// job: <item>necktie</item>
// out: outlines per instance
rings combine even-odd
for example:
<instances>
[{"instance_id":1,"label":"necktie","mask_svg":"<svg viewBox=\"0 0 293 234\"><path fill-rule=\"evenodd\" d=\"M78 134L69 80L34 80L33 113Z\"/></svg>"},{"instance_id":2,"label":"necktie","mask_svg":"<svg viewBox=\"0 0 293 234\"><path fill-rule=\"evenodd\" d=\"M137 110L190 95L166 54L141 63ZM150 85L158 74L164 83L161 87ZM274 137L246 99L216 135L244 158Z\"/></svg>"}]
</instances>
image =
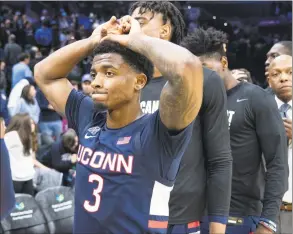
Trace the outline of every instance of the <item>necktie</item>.
<instances>
[{"instance_id":1,"label":"necktie","mask_svg":"<svg viewBox=\"0 0 293 234\"><path fill-rule=\"evenodd\" d=\"M287 111L292 107L287 103L284 103L284 105L283 103L279 109L280 112L285 114L284 115L284 116L288 116L286 115ZM290 141L287 137L287 145L291 144L290 143Z\"/></svg>"},{"instance_id":2,"label":"necktie","mask_svg":"<svg viewBox=\"0 0 293 234\"><path fill-rule=\"evenodd\" d=\"M291 106L287 103L284 103L284 105L283 103L279 109L279 111L285 113L289 110Z\"/></svg>"}]
</instances>

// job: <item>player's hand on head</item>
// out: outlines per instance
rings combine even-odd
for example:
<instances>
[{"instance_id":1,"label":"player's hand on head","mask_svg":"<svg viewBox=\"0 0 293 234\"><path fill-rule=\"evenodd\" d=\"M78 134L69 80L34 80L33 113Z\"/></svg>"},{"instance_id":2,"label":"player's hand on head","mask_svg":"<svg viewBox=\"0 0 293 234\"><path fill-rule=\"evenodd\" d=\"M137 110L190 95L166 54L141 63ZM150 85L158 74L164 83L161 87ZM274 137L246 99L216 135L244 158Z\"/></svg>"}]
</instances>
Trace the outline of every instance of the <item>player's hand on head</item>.
<instances>
[{"instance_id":1,"label":"player's hand on head","mask_svg":"<svg viewBox=\"0 0 293 234\"><path fill-rule=\"evenodd\" d=\"M105 22L105 23L100 25L95 29L90 37L94 45L98 45L101 41L101 39L108 35L115 34L121 34L123 33L122 28L119 22L115 16L112 16L109 21Z\"/></svg>"},{"instance_id":2,"label":"player's hand on head","mask_svg":"<svg viewBox=\"0 0 293 234\"><path fill-rule=\"evenodd\" d=\"M129 40L138 36L142 34L141 26L137 20L130 16L124 16L119 20L123 30L123 34L108 34L107 36L103 37L101 41L105 40L109 40L117 42L124 46L128 46L129 42ZM129 32L127 35L126 33L129 31Z\"/></svg>"}]
</instances>

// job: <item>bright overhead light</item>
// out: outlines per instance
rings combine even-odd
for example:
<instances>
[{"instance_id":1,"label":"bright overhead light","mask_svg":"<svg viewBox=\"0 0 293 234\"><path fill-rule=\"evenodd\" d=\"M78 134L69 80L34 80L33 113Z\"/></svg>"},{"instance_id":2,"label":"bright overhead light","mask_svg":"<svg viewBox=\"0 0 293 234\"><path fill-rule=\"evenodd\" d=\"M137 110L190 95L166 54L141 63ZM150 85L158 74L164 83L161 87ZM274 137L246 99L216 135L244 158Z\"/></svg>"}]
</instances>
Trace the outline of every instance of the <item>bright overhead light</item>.
<instances>
[{"instance_id":1,"label":"bright overhead light","mask_svg":"<svg viewBox=\"0 0 293 234\"><path fill-rule=\"evenodd\" d=\"M192 6L188 5L188 9L191 9L191 7Z\"/></svg>"},{"instance_id":2,"label":"bright overhead light","mask_svg":"<svg viewBox=\"0 0 293 234\"><path fill-rule=\"evenodd\" d=\"M225 26L229 25L225 22L224 25Z\"/></svg>"},{"instance_id":3,"label":"bright overhead light","mask_svg":"<svg viewBox=\"0 0 293 234\"><path fill-rule=\"evenodd\" d=\"M213 16L213 19L216 19L216 16Z\"/></svg>"}]
</instances>

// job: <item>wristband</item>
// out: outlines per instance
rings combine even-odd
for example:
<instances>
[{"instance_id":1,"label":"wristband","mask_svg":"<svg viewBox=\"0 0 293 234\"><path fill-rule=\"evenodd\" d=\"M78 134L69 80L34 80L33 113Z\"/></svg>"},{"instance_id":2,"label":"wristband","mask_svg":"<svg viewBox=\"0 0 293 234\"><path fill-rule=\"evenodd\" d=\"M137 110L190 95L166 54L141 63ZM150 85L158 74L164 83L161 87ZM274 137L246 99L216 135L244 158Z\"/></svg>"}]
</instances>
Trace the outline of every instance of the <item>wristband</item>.
<instances>
[{"instance_id":1,"label":"wristband","mask_svg":"<svg viewBox=\"0 0 293 234\"><path fill-rule=\"evenodd\" d=\"M261 217L259 223L263 226L272 231L275 232L277 231L277 227L276 223L275 223L272 221L268 219L262 218Z\"/></svg>"}]
</instances>

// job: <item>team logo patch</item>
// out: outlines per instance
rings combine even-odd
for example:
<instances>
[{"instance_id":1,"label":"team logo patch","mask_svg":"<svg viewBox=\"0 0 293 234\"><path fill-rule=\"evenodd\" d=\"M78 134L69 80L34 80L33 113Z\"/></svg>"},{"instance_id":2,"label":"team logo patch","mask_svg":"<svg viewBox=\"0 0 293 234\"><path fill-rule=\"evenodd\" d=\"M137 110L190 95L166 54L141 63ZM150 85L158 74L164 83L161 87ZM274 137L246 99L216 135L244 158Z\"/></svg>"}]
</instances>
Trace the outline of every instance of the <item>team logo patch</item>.
<instances>
[{"instance_id":1,"label":"team logo patch","mask_svg":"<svg viewBox=\"0 0 293 234\"><path fill-rule=\"evenodd\" d=\"M131 139L131 137L120 137L117 142L117 145L120 145L129 144L129 143Z\"/></svg>"},{"instance_id":2,"label":"team logo patch","mask_svg":"<svg viewBox=\"0 0 293 234\"><path fill-rule=\"evenodd\" d=\"M61 202L64 200L64 195L63 194L59 194L57 195L56 196L56 201Z\"/></svg>"},{"instance_id":3,"label":"team logo patch","mask_svg":"<svg viewBox=\"0 0 293 234\"><path fill-rule=\"evenodd\" d=\"M16 203L15 206L16 209L19 210L23 210L25 207L24 203L22 202L18 203Z\"/></svg>"},{"instance_id":4,"label":"team logo patch","mask_svg":"<svg viewBox=\"0 0 293 234\"><path fill-rule=\"evenodd\" d=\"M90 128L89 127L88 132L91 133L92 135L96 135L100 130L100 127L98 126Z\"/></svg>"}]
</instances>

